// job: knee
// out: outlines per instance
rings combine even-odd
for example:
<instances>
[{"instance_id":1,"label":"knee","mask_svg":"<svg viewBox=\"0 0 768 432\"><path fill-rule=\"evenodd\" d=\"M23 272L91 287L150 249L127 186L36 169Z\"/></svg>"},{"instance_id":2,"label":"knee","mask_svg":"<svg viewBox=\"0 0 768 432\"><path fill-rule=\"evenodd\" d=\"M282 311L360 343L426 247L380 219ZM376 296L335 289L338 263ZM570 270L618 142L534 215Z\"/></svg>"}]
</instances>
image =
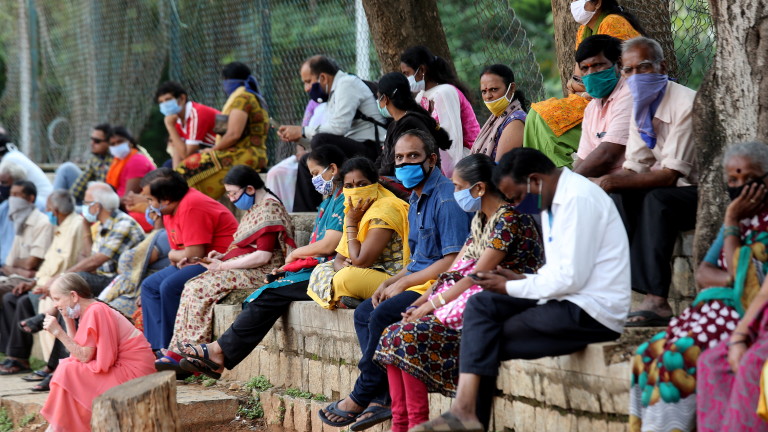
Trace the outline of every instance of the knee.
<instances>
[{"instance_id":1,"label":"knee","mask_svg":"<svg viewBox=\"0 0 768 432\"><path fill-rule=\"evenodd\" d=\"M8 292L3 295L2 301L3 305L5 308L9 307L13 307L17 300L17 298L12 292Z\"/></svg>"},{"instance_id":2,"label":"knee","mask_svg":"<svg viewBox=\"0 0 768 432\"><path fill-rule=\"evenodd\" d=\"M371 299L365 299L354 311L354 320L356 324L367 326L369 320L372 312L374 310Z\"/></svg>"},{"instance_id":3,"label":"knee","mask_svg":"<svg viewBox=\"0 0 768 432\"><path fill-rule=\"evenodd\" d=\"M465 311L465 316L468 312L473 313L480 311L488 311L489 302L493 302L493 296L491 292L483 291L471 296L466 304Z\"/></svg>"}]
</instances>

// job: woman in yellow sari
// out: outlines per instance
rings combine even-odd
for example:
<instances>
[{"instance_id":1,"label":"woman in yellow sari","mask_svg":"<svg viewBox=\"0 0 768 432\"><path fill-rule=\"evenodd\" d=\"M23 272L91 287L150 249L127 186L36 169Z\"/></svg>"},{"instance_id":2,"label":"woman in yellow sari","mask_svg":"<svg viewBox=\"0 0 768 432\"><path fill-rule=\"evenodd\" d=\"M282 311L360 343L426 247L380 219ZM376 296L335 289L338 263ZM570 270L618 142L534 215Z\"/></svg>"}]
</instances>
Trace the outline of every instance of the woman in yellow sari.
<instances>
[{"instance_id":1,"label":"woman in yellow sari","mask_svg":"<svg viewBox=\"0 0 768 432\"><path fill-rule=\"evenodd\" d=\"M339 307L355 308L361 300L369 298L382 282L396 274L406 266L410 259L408 242L408 204L397 197L378 182L378 175L372 162L366 158L358 157L349 160L344 164L340 172L346 197L344 226L342 238L336 250L337 254L335 260L318 265L311 275L307 294L320 305L328 309Z\"/></svg>"},{"instance_id":2,"label":"woman in yellow sari","mask_svg":"<svg viewBox=\"0 0 768 432\"><path fill-rule=\"evenodd\" d=\"M184 176L190 186L215 199L220 198L224 192L223 178L233 165L245 165L259 171L265 168L267 164L266 142L269 122L265 101L259 92L258 84L250 69L244 63L235 62L227 64L222 72L224 90L229 97L222 110L222 114L217 115L214 131L218 134L215 145L211 148L203 150L184 159L176 170Z\"/></svg>"}]
</instances>

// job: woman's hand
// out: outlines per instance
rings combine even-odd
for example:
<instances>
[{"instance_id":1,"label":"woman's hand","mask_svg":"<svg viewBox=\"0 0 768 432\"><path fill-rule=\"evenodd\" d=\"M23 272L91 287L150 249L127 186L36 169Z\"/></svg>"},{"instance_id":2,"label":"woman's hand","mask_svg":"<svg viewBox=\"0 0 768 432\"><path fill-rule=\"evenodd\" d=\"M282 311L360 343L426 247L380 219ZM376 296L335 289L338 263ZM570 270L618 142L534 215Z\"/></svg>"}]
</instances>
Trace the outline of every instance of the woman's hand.
<instances>
[{"instance_id":1,"label":"woman's hand","mask_svg":"<svg viewBox=\"0 0 768 432\"><path fill-rule=\"evenodd\" d=\"M416 321L425 316L431 313L435 310L430 301L427 301L417 308L411 308L406 311L403 315L403 321L408 322L412 322Z\"/></svg>"},{"instance_id":2,"label":"woman's hand","mask_svg":"<svg viewBox=\"0 0 768 432\"><path fill-rule=\"evenodd\" d=\"M292 251L286 256L285 260L285 264L289 264L292 262L296 261L298 258L294 256L294 252Z\"/></svg>"},{"instance_id":3,"label":"woman's hand","mask_svg":"<svg viewBox=\"0 0 768 432\"><path fill-rule=\"evenodd\" d=\"M348 196L347 201L347 211L345 219L345 226L357 226L364 215L374 202L376 200L369 198L364 201L359 199L357 204L352 204L352 198Z\"/></svg>"},{"instance_id":4,"label":"woman's hand","mask_svg":"<svg viewBox=\"0 0 768 432\"><path fill-rule=\"evenodd\" d=\"M225 255L215 250L211 250L208 254L207 257L212 260L215 259L220 259Z\"/></svg>"},{"instance_id":5,"label":"woman's hand","mask_svg":"<svg viewBox=\"0 0 768 432\"><path fill-rule=\"evenodd\" d=\"M728 348L728 352L727 359L734 374L738 372L740 362L743 356L747 350L746 342L742 343L731 344Z\"/></svg>"},{"instance_id":6,"label":"woman's hand","mask_svg":"<svg viewBox=\"0 0 768 432\"><path fill-rule=\"evenodd\" d=\"M43 324L43 328L50 333L56 338L63 330L55 317L46 314Z\"/></svg>"},{"instance_id":7,"label":"woman's hand","mask_svg":"<svg viewBox=\"0 0 768 432\"><path fill-rule=\"evenodd\" d=\"M765 205L766 194L768 190L762 182L758 184L753 184L748 187L743 189L740 195L729 204L726 211L725 222L729 225L736 225L741 220L755 215L763 209Z\"/></svg>"},{"instance_id":8,"label":"woman's hand","mask_svg":"<svg viewBox=\"0 0 768 432\"><path fill-rule=\"evenodd\" d=\"M200 262L200 265L204 266L208 271L216 272L217 271L225 270L224 266L224 262L218 259L211 259L209 263Z\"/></svg>"}]
</instances>

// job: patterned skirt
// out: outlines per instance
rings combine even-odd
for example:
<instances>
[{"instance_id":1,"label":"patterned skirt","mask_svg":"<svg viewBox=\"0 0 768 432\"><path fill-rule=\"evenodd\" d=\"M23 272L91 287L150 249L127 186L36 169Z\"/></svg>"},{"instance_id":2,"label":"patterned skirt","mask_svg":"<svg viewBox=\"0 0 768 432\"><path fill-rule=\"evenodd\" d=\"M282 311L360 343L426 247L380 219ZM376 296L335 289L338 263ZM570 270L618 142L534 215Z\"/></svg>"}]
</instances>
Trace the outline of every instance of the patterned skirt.
<instances>
[{"instance_id":1,"label":"patterned skirt","mask_svg":"<svg viewBox=\"0 0 768 432\"><path fill-rule=\"evenodd\" d=\"M456 388L458 384L459 366L459 351L461 331L452 329L443 324L433 315L428 315L415 322L404 323L400 322L392 325L386 329L381 338L373 360L382 366L393 365L406 372L425 383L429 392L438 392L449 397L455 397Z\"/></svg>"}]
</instances>

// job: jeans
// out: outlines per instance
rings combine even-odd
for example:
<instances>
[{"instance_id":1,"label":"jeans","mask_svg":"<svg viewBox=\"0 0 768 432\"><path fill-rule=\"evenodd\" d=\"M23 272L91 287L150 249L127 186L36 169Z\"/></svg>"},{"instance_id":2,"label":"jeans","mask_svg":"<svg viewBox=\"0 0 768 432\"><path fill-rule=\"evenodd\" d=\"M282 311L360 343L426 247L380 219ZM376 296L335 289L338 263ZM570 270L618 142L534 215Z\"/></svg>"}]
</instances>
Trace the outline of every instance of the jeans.
<instances>
[{"instance_id":1,"label":"jeans","mask_svg":"<svg viewBox=\"0 0 768 432\"><path fill-rule=\"evenodd\" d=\"M62 189L69 190L71 187L82 173L81 169L75 164L71 162L65 162L56 169L53 184L53 190Z\"/></svg>"}]
</instances>

